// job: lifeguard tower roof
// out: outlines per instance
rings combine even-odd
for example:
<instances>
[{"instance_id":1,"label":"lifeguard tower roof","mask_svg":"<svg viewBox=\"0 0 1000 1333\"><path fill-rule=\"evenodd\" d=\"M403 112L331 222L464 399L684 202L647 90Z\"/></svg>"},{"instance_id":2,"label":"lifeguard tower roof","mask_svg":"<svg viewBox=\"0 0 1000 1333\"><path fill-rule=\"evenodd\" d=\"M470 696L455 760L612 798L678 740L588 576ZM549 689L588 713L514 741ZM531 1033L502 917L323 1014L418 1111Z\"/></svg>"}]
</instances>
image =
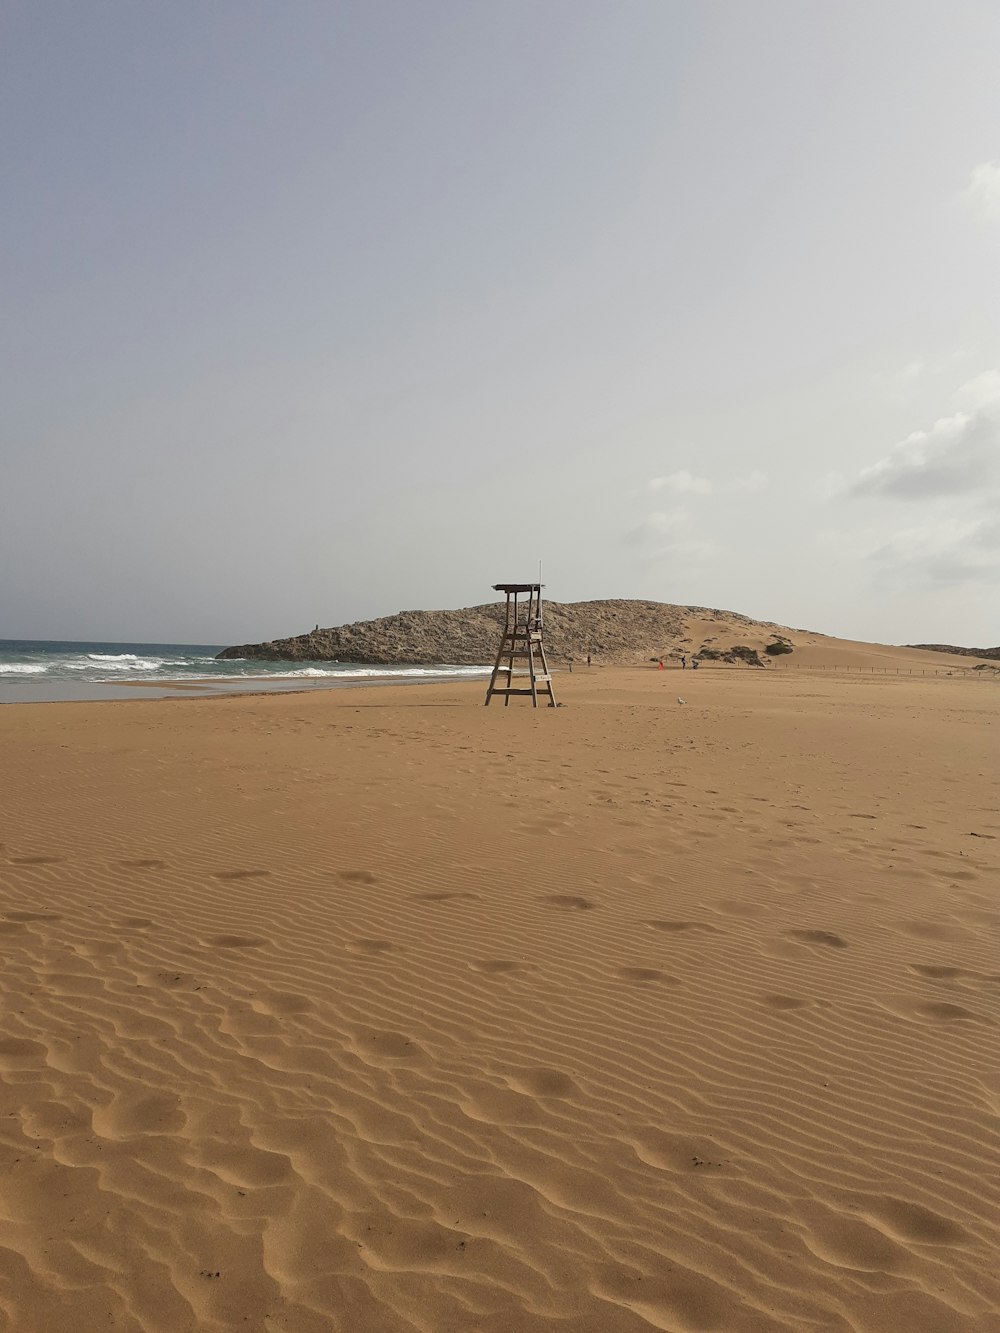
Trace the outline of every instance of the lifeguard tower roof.
<instances>
[{"instance_id":1,"label":"lifeguard tower roof","mask_svg":"<svg viewBox=\"0 0 1000 1333\"><path fill-rule=\"evenodd\" d=\"M519 593L537 592L546 585L538 583L504 583L491 586L496 590L508 594Z\"/></svg>"}]
</instances>

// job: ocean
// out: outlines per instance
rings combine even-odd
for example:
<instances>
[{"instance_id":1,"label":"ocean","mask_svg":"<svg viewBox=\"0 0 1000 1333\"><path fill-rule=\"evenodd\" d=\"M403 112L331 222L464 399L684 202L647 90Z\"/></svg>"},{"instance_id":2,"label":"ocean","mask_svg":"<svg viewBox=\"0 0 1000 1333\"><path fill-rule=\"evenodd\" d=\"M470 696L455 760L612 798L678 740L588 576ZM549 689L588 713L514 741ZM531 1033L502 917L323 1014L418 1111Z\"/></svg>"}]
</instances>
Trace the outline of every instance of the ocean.
<instances>
[{"instance_id":1,"label":"ocean","mask_svg":"<svg viewBox=\"0 0 1000 1333\"><path fill-rule=\"evenodd\" d=\"M491 667L450 665L420 666L372 666L335 662L270 662L239 659L220 661L214 659L223 646L62 641L0 640L0 703L69 701L84 699L138 698L334 687L393 681L407 683L423 681L487 677Z\"/></svg>"}]
</instances>

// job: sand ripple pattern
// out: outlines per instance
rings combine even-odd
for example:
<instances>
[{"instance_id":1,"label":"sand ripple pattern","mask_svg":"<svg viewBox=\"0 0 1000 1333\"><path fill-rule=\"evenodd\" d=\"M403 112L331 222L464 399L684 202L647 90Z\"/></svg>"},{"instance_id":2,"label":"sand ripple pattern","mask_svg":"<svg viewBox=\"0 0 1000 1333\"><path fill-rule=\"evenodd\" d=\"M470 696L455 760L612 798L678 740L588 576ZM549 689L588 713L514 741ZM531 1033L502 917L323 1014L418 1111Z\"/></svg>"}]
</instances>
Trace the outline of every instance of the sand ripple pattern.
<instances>
[{"instance_id":1,"label":"sand ripple pattern","mask_svg":"<svg viewBox=\"0 0 1000 1333\"><path fill-rule=\"evenodd\" d=\"M5 798L0 884L3 1023L0 1035L0 1322L18 1333L82 1330L486 1333L807 1330L997 1333L998 1149L1000 1082L987 1074L998 1041L997 850L998 817L974 779L921 786L920 748L960 732L967 772L990 763L977 692L925 686L926 730L905 726L916 687L807 699L817 682L743 683L713 680L718 710L669 710L637 690L594 691L552 717L483 708L463 690L269 698L34 710L34 742L44 757ZM795 744L775 721L796 704ZM0 742L24 743L10 709Z\"/></svg>"}]
</instances>

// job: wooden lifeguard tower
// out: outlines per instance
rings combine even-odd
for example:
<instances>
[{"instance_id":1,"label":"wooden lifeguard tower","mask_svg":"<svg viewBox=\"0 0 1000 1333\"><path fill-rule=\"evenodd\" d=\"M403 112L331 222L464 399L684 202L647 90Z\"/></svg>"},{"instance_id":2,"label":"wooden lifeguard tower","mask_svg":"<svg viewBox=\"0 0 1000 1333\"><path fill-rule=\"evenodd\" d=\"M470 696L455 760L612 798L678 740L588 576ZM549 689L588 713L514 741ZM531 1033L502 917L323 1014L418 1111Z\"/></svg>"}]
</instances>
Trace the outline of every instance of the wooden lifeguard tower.
<instances>
[{"instance_id":1,"label":"wooden lifeguard tower","mask_svg":"<svg viewBox=\"0 0 1000 1333\"><path fill-rule=\"evenodd\" d=\"M504 707L508 706L511 695L531 696L533 707L537 707L539 695L548 696L548 707L557 707L544 651L541 600L542 583L495 584L493 589L506 595L505 623L485 702L487 707L494 695L504 695ZM526 682L527 687L514 685L515 679ZM514 662L524 663L524 667L518 672ZM506 677L505 684L497 684L501 675ZM528 603L518 602L523 595L527 595Z\"/></svg>"}]
</instances>

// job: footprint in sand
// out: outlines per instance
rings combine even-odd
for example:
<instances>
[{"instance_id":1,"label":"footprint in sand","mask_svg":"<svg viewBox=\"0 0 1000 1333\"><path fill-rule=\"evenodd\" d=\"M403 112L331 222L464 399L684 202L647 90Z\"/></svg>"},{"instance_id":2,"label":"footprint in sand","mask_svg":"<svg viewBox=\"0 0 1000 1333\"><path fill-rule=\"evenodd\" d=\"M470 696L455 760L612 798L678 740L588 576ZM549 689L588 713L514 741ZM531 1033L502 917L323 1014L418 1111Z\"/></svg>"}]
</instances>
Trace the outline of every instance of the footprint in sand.
<instances>
[{"instance_id":1,"label":"footprint in sand","mask_svg":"<svg viewBox=\"0 0 1000 1333\"><path fill-rule=\"evenodd\" d=\"M557 1070L542 1067L516 1070L505 1076L509 1086L515 1090L536 1097L569 1097L580 1094L579 1086L566 1074Z\"/></svg>"},{"instance_id":2,"label":"footprint in sand","mask_svg":"<svg viewBox=\"0 0 1000 1333\"><path fill-rule=\"evenodd\" d=\"M205 942L207 947L230 950L252 949L264 946L268 941L260 937L222 934L210 938Z\"/></svg>"},{"instance_id":3,"label":"footprint in sand","mask_svg":"<svg viewBox=\"0 0 1000 1333\"><path fill-rule=\"evenodd\" d=\"M101 1137L120 1140L146 1134L179 1132L184 1126L188 1118L180 1108L180 1099L175 1093L161 1092L116 1097L109 1105L95 1110L93 1114L93 1130Z\"/></svg>"},{"instance_id":4,"label":"footprint in sand","mask_svg":"<svg viewBox=\"0 0 1000 1333\"><path fill-rule=\"evenodd\" d=\"M962 1226L922 1205L890 1196L855 1195L851 1200L852 1204L862 1210L881 1228L889 1234L899 1239L925 1244L956 1245L964 1243L969 1236Z\"/></svg>"},{"instance_id":5,"label":"footprint in sand","mask_svg":"<svg viewBox=\"0 0 1000 1333\"><path fill-rule=\"evenodd\" d=\"M63 857L39 855L38 856L16 857L11 859L11 863L17 865L34 866L38 866L63 863L64 859Z\"/></svg>"},{"instance_id":6,"label":"footprint in sand","mask_svg":"<svg viewBox=\"0 0 1000 1333\"><path fill-rule=\"evenodd\" d=\"M995 988L1000 981L1000 974L983 973L950 965L918 964L910 964L908 969L921 977L933 981L958 981L974 987Z\"/></svg>"},{"instance_id":7,"label":"footprint in sand","mask_svg":"<svg viewBox=\"0 0 1000 1333\"><path fill-rule=\"evenodd\" d=\"M5 914L8 920L16 922L55 922L63 919L61 915L41 912L21 911L10 911Z\"/></svg>"},{"instance_id":8,"label":"footprint in sand","mask_svg":"<svg viewBox=\"0 0 1000 1333\"><path fill-rule=\"evenodd\" d=\"M339 878L346 883L364 885L373 885L377 882L374 874L366 870L344 870L337 873Z\"/></svg>"},{"instance_id":9,"label":"footprint in sand","mask_svg":"<svg viewBox=\"0 0 1000 1333\"><path fill-rule=\"evenodd\" d=\"M728 1158L724 1157L718 1145L707 1140L649 1127L641 1131L629 1141L638 1158L649 1165L677 1172L724 1172L731 1164Z\"/></svg>"},{"instance_id":10,"label":"footprint in sand","mask_svg":"<svg viewBox=\"0 0 1000 1333\"><path fill-rule=\"evenodd\" d=\"M788 936L804 943L820 945L828 948L843 949L848 947L847 941L830 931L819 929L795 929L787 932Z\"/></svg>"},{"instance_id":11,"label":"footprint in sand","mask_svg":"<svg viewBox=\"0 0 1000 1333\"><path fill-rule=\"evenodd\" d=\"M969 938L969 933L963 927L925 920L910 921L900 921L901 930L917 938L928 939L943 942L960 942Z\"/></svg>"},{"instance_id":12,"label":"footprint in sand","mask_svg":"<svg viewBox=\"0 0 1000 1333\"><path fill-rule=\"evenodd\" d=\"M426 1057L426 1053L419 1043L399 1032L387 1030L370 1030L360 1033L354 1042L357 1053L366 1061L372 1058L387 1060L420 1060Z\"/></svg>"},{"instance_id":13,"label":"footprint in sand","mask_svg":"<svg viewBox=\"0 0 1000 1333\"><path fill-rule=\"evenodd\" d=\"M120 940L82 939L70 946L76 954L85 958L98 958L109 957L122 951L124 947Z\"/></svg>"},{"instance_id":14,"label":"footprint in sand","mask_svg":"<svg viewBox=\"0 0 1000 1333\"><path fill-rule=\"evenodd\" d=\"M949 1024L975 1022L981 1023L989 1021L979 1014L961 1005L944 1001L916 1001L906 996L885 1001L882 1007L894 1014L905 1019L928 1019L936 1022Z\"/></svg>"},{"instance_id":15,"label":"footprint in sand","mask_svg":"<svg viewBox=\"0 0 1000 1333\"><path fill-rule=\"evenodd\" d=\"M0 1069L12 1069L34 1068L46 1063L47 1047L41 1042L25 1038L7 1037L0 1039Z\"/></svg>"},{"instance_id":16,"label":"footprint in sand","mask_svg":"<svg viewBox=\"0 0 1000 1333\"><path fill-rule=\"evenodd\" d=\"M780 994L766 994L760 997L762 1003L778 1012L798 1010L809 1007L810 1001L803 997Z\"/></svg>"},{"instance_id":17,"label":"footprint in sand","mask_svg":"<svg viewBox=\"0 0 1000 1333\"><path fill-rule=\"evenodd\" d=\"M562 910L571 911L585 911L594 909L596 904L584 897L573 895L554 894L544 897L540 901Z\"/></svg>"},{"instance_id":18,"label":"footprint in sand","mask_svg":"<svg viewBox=\"0 0 1000 1333\"><path fill-rule=\"evenodd\" d=\"M816 1205L810 1211L808 1228L802 1235L803 1244L825 1263L853 1272L890 1273L906 1265L906 1254L902 1248L878 1228L859 1218L839 1215L830 1210Z\"/></svg>"},{"instance_id":19,"label":"footprint in sand","mask_svg":"<svg viewBox=\"0 0 1000 1333\"><path fill-rule=\"evenodd\" d=\"M263 992L251 1000L251 1006L256 1012L277 1017L289 1016L309 1012L315 1007L313 1002L306 997L294 993L282 992Z\"/></svg>"},{"instance_id":20,"label":"footprint in sand","mask_svg":"<svg viewBox=\"0 0 1000 1333\"><path fill-rule=\"evenodd\" d=\"M492 1124L511 1125L517 1124L528 1125L538 1123L542 1115L536 1099L511 1088L474 1087L466 1091L464 1101L459 1104L468 1118Z\"/></svg>"},{"instance_id":21,"label":"footprint in sand","mask_svg":"<svg viewBox=\"0 0 1000 1333\"><path fill-rule=\"evenodd\" d=\"M679 980L658 969L638 966L623 966L616 969L615 974L619 979L639 983L663 982L670 985L680 985Z\"/></svg>"},{"instance_id":22,"label":"footprint in sand","mask_svg":"<svg viewBox=\"0 0 1000 1333\"><path fill-rule=\"evenodd\" d=\"M192 975L184 972L166 971L159 971L155 972L143 972L138 975L142 985L157 986L166 986L172 988L187 986L193 981Z\"/></svg>"},{"instance_id":23,"label":"footprint in sand","mask_svg":"<svg viewBox=\"0 0 1000 1333\"><path fill-rule=\"evenodd\" d=\"M953 1003L929 1001L920 1003L916 1007L916 1012L924 1016L947 1022L970 1020L976 1021L980 1016L965 1007Z\"/></svg>"},{"instance_id":24,"label":"footprint in sand","mask_svg":"<svg viewBox=\"0 0 1000 1333\"><path fill-rule=\"evenodd\" d=\"M139 916L126 918L116 924L115 928L121 930L140 930L152 927L155 923L151 919Z\"/></svg>"}]
</instances>

